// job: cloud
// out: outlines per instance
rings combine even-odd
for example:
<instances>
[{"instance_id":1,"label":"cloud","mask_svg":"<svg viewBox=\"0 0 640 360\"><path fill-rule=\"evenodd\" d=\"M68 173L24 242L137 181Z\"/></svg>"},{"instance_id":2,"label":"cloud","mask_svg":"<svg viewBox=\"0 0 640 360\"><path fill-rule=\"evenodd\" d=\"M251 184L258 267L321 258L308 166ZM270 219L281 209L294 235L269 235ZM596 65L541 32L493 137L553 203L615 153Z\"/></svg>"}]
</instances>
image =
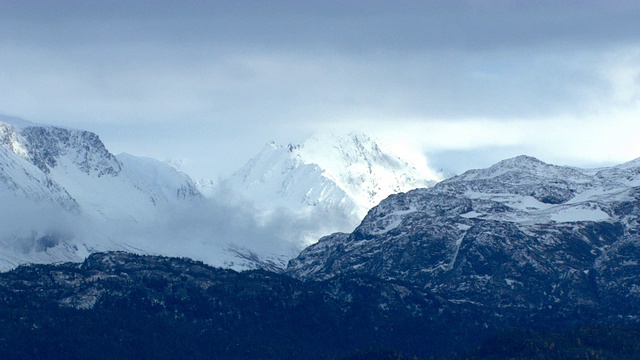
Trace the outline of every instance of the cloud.
<instances>
[{"instance_id":1,"label":"cloud","mask_svg":"<svg viewBox=\"0 0 640 360\"><path fill-rule=\"evenodd\" d=\"M625 40L637 38L639 5L632 1L617 1L605 4L599 1L563 2L548 1L534 2L496 1L464 2L436 1L370 1L364 4L360 1L314 1L301 3L288 1L218 1L214 2L188 1L177 3L173 1L138 2L122 1L59 1L55 3L23 3L8 0L0 2L1 16L6 36L24 41L35 42L46 40L54 47L101 42L147 42L212 44L216 46L258 46L282 48L308 47L358 52L374 49L412 50L418 48L458 48L480 50L553 42L581 46L591 45L595 42L608 43L613 39ZM21 31L17 30L18 25L31 25Z\"/></svg>"},{"instance_id":2,"label":"cloud","mask_svg":"<svg viewBox=\"0 0 640 360\"><path fill-rule=\"evenodd\" d=\"M128 152L158 158L185 158L185 169L196 178L230 174L269 140L298 143L313 131L336 126L357 126L379 132L408 121L441 134L419 146L440 150L442 139L450 139L449 152L475 148L525 146L516 139L536 124L536 132L553 131L548 120L572 122L601 113L600 121L620 129L623 123L610 123L607 113L627 111L637 103L640 36L640 4L631 1L533 2L493 1L469 2L431 1L368 2L350 1L294 2L287 1L137 2L113 1L66 1L47 3L0 1L0 111L40 122L83 128L97 132L113 152ZM491 138L487 129L510 132ZM488 139L496 139L497 144L483 144ZM506 126L485 127L500 122ZM514 124L524 125L513 131Z\"/></svg>"},{"instance_id":3,"label":"cloud","mask_svg":"<svg viewBox=\"0 0 640 360\"><path fill-rule=\"evenodd\" d=\"M168 256L184 256L203 261L216 266L229 266L240 261L232 255L233 250L246 254L253 253L283 265L313 241L336 230L351 231L354 225L348 221L340 214L319 209L310 209L306 212L295 212L282 208L267 211L258 209L249 201L229 196L219 187L217 195L211 198L162 205L158 204L144 220L123 218L116 220L90 214L73 215L66 212L56 205L12 196L5 193L1 197L0 216L3 220L3 225L0 229L0 248L4 254L0 262L0 269L6 269L17 264L27 262L78 261L90 252L97 251L122 250Z\"/></svg>"},{"instance_id":4,"label":"cloud","mask_svg":"<svg viewBox=\"0 0 640 360\"><path fill-rule=\"evenodd\" d=\"M437 121L427 123L409 120L396 122L393 126L382 124L377 126L378 136L387 142L414 149L427 156L430 167L452 173L460 173L469 169L487 167L503 159L525 154L537 157L546 162L561 165L593 167L614 165L640 157L640 145L633 136L640 131L640 124L637 120L640 116L640 103L634 107L630 105L619 109L607 111L602 110L586 115L578 116L568 115L544 118L502 120L480 119Z\"/></svg>"},{"instance_id":5,"label":"cloud","mask_svg":"<svg viewBox=\"0 0 640 360\"><path fill-rule=\"evenodd\" d=\"M201 247L209 247L213 249L226 249L230 247L250 250L254 252L261 253L293 256L321 236L338 230L351 231L354 225L341 214L318 208L311 208L306 211L294 211L284 208L270 209L266 210L258 208L249 200L231 195L219 186L212 196L195 202L187 202L176 207L159 207L155 220L145 224L137 224L131 229L126 230L122 236L141 239L145 242L151 241L153 246L173 248L176 246L182 248L190 246Z\"/></svg>"},{"instance_id":6,"label":"cloud","mask_svg":"<svg viewBox=\"0 0 640 360\"><path fill-rule=\"evenodd\" d=\"M76 216L66 212L56 205L48 202L38 202L23 198L14 196L3 191L0 195L0 218L2 222L0 229L0 244L4 247L21 254L25 254L36 251L41 252L56 245L60 239L71 238L74 234Z\"/></svg>"}]
</instances>

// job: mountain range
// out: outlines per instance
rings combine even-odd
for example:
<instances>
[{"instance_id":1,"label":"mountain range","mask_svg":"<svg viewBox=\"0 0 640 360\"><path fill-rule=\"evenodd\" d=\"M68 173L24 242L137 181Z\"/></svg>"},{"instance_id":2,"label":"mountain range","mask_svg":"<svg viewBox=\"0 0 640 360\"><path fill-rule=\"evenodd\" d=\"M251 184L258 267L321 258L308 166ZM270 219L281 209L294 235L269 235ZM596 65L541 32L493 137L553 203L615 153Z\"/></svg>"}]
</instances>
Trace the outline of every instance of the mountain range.
<instances>
[{"instance_id":1,"label":"mountain range","mask_svg":"<svg viewBox=\"0 0 640 360\"><path fill-rule=\"evenodd\" d=\"M639 221L640 217L640 159L609 168L589 170L547 164L532 157L520 156L497 163L488 169L473 170L441 182L429 189L420 189L390 196L373 209L353 232L333 234L310 246L288 265L287 274L305 280L323 280L337 275L356 274L413 283L451 301L467 303L505 315L512 312L517 317L527 313L552 312L557 315L582 311L601 314L608 319L637 321L640 314L640 266L637 260L640 253Z\"/></svg>"},{"instance_id":2,"label":"mountain range","mask_svg":"<svg viewBox=\"0 0 640 360\"><path fill-rule=\"evenodd\" d=\"M390 195L372 208L354 230L325 236L290 260L283 273L258 270L239 272L213 268L193 260L134 255L124 252L94 253L82 263L24 266L0 275L1 324L0 349L22 355L34 349L45 351L58 348L80 357L98 346L106 358L139 352L155 357L182 353L194 358L399 358L418 356L422 358L602 358L633 359L640 347L636 339L640 329L640 159L608 168L586 169L548 164L530 156L517 156L484 169L471 170L431 186ZM247 179L263 179L268 183L279 167L260 167L270 161L256 161L243 172ZM270 146L277 159L297 159L296 147ZM169 338L152 329L176 329ZM91 342L96 333L111 341ZM132 324L124 319L139 319Z\"/></svg>"},{"instance_id":3,"label":"mountain range","mask_svg":"<svg viewBox=\"0 0 640 360\"><path fill-rule=\"evenodd\" d=\"M433 180L425 179L415 166L381 148L376 141L363 134L334 135L316 135L301 145L280 146L270 143L255 157L233 175L216 186L197 186L187 175L160 161L126 154L112 155L96 134L87 131L37 124L16 118L2 117L0 121L0 192L3 204L0 209L8 224L0 231L0 271L25 263L48 263L64 261L80 261L92 252L120 250L149 254L195 257L210 264L242 270L258 267L280 269L305 246L331 232L352 230L372 206L391 193L434 184Z\"/></svg>"}]
</instances>

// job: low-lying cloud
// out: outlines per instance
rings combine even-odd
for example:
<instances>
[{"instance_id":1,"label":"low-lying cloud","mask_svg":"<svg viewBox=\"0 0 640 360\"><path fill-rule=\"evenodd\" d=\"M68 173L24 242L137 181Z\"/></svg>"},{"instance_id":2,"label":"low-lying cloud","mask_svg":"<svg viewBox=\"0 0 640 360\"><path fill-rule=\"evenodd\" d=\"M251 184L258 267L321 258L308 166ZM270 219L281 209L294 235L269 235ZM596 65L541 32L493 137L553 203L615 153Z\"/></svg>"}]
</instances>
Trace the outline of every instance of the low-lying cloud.
<instances>
[{"instance_id":1,"label":"low-lying cloud","mask_svg":"<svg viewBox=\"0 0 640 360\"><path fill-rule=\"evenodd\" d=\"M3 248L23 254L35 251L43 251L47 248L55 246L57 239L64 239L72 237L77 231L77 220L76 216L65 211L56 205L48 202L37 202L32 200L14 196L10 194L0 194L0 219L2 219L2 226L0 226L0 243Z\"/></svg>"},{"instance_id":2,"label":"low-lying cloud","mask_svg":"<svg viewBox=\"0 0 640 360\"><path fill-rule=\"evenodd\" d=\"M274 262L281 266L296 255L306 246L320 237L336 230L351 231L354 225L339 214L318 208L302 213L282 208L267 211L257 208L249 201L221 195L212 197L155 206L144 220L125 218L115 220L93 214L72 215L66 212L56 205L12 196L1 196L0 216L5 224L0 229L0 246L14 265L26 262L48 262L62 256L62 260L73 260L78 261L91 252L97 251L120 250L170 256L186 256L217 266L237 266L240 261L232 253L257 254L264 260ZM0 267L8 267L0 261Z\"/></svg>"}]
</instances>

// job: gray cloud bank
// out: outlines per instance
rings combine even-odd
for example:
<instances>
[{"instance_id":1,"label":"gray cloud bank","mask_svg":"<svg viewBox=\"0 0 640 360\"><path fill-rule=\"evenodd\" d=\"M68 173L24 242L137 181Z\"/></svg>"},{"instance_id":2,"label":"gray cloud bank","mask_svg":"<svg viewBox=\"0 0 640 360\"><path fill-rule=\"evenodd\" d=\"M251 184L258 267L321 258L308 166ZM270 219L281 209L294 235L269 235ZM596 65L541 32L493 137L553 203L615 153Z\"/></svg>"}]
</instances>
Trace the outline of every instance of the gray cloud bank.
<instances>
[{"instance_id":1,"label":"gray cloud bank","mask_svg":"<svg viewBox=\"0 0 640 360\"><path fill-rule=\"evenodd\" d=\"M587 121L607 121L622 134L631 130L611 113L637 110L640 97L640 21L640 3L633 1L236 1L59 1L53 2L0 0L0 111L37 121L84 128L97 132L115 152L124 151L161 159L177 157L186 159L185 166L196 178L228 173L237 168L268 140L284 143L299 141L315 130L333 126L373 127L381 133L402 124L410 137L437 121L457 124L479 119L510 123L521 121L540 124L535 132L542 134L549 118L556 123L600 115ZM562 150L561 145L539 134L536 145L513 146L515 152L533 148L542 156ZM627 159L636 149L627 149L623 155L608 154L581 162ZM437 148L439 158L456 159L441 151L461 151L469 148ZM453 128L447 137L460 137Z\"/></svg>"},{"instance_id":2,"label":"gray cloud bank","mask_svg":"<svg viewBox=\"0 0 640 360\"><path fill-rule=\"evenodd\" d=\"M383 50L426 50L455 48L474 51L535 44L568 45L575 47L609 46L613 42L635 41L640 27L637 22L640 6L636 1L541 1L531 2L509 1L355 1L211 1L119 1L108 0L70 1L64 0L55 2L27 1L2 1L3 38L17 42L36 43L46 42L52 47L73 46L79 44L157 42L235 47L251 47L260 46L277 48L300 47L311 49L342 49L352 52Z\"/></svg>"}]
</instances>

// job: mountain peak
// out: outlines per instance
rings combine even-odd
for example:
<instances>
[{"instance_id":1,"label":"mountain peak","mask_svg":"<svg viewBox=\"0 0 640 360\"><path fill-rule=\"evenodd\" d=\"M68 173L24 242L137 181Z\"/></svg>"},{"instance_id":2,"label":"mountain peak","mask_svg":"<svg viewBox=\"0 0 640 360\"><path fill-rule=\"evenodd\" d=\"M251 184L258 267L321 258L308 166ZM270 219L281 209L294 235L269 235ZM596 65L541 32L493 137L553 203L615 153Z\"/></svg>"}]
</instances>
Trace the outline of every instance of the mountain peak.
<instances>
[{"instance_id":1,"label":"mountain peak","mask_svg":"<svg viewBox=\"0 0 640 360\"><path fill-rule=\"evenodd\" d=\"M498 164L506 164L523 165L527 165L531 164L536 165L548 165L548 164L532 156L527 155L523 154L515 157L506 159L499 162Z\"/></svg>"},{"instance_id":2,"label":"mountain peak","mask_svg":"<svg viewBox=\"0 0 640 360\"><path fill-rule=\"evenodd\" d=\"M283 196L292 197L306 197L312 189L305 189L304 194L296 195L290 194L293 183L287 184L289 180L285 181L282 177L290 177L290 182L295 176L291 173L302 171L315 178L321 176L324 184L333 183L332 187L341 190L340 200L346 196L352 200L361 211L362 215L370 208L392 193L403 191L418 187L426 187L434 184L438 179L430 174L426 175L419 172L415 165L386 149L376 140L365 134L352 132L345 134L333 132L321 132L313 135L301 144L290 144L282 146L270 141L264 150L251 160L240 170L233 175L234 180L226 181L230 183L241 184L245 192L251 187L271 181L276 181L278 186L285 186L288 190L274 190ZM298 178L295 184L309 181ZM264 193L266 189L261 189L259 193ZM316 204L317 200L307 201ZM308 183L312 188L316 185Z\"/></svg>"},{"instance_id":3,"label":"mountain peak","mask_svg":"<svg viewBox=\"0 0 640 360\"><path fill-rule=\"evenodd\" d=\"M534 157L525 155L521 155L516 157L503 160L485 169L480 169L470 170L458 176L445 180L450 183L459 181L482 180L497 180L502 179L501 181L521 183L526 182L538 182L542 179L560 179L569 180L573 182L581 182L588 181L590 178L587 173L583 170L571 167L554 165L546 163Z\"/></svg>"},{"instance_id":4,"label":"mountain peak","mask_svg":"<svg viewBox=\"0 0 640 360\"><path fill-rule=\"evenodd\" d=\"M389 151L377 141L365 134L351 133L322 132L315 134L300 144L279 145L273 142L268 143L263 150L222 183L225 188L253 203L258 210L270 214L276 209L288 211L313 224L313 230L306 231L302 236L308 242L313 242L321 236L338 231L351 231L372 207L391 194L434 185L436 178L422 173L408 160Z\"/></svg>"},{"instance_id":5,"label":"mountain peak","mask_svg":"<svg viewBox=\"0 0 640 360\"><path fill-rule=\"evenodd\" d=\"M486 169L489 172L516 171L538 172L545 171L545 169L553 168L557 168L559 166L548 164L534 157L526 155L520 155L515 157L506 159L499 162Z\"/></svg>"},{"instance_id":6,"label":"mountain peak","mask_svg":"<svg viewBox=\"0 0 640 360\"><path fill-rule=\"evenodd\" d=\"M547 164L533 157L524 155L501 161L486 169L470 170L458 176L443 181L437 185L441 189L452 192L462 193L471 191L488 196L499 193L531 196L541 202L549 204L558 204L566 202L573 198L576 193L590 186L593 179L587 171L577 168Z\"/></svg>"}]
</instances>

